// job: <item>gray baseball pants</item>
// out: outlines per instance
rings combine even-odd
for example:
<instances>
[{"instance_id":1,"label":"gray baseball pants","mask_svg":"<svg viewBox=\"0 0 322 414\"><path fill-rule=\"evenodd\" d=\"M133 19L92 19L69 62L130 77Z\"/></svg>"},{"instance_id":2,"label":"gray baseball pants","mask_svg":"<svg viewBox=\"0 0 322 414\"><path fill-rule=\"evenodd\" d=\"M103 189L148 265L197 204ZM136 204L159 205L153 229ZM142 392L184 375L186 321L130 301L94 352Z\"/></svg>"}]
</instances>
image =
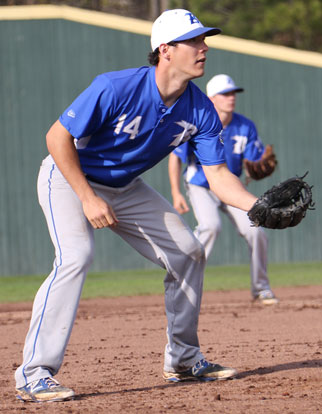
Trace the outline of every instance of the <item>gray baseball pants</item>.
<instances>
[{"instance_id":1,"label":"gray baseball pants","mask_svg":"<svg viewBox=\"0 0 322 414\"><path fill-rule=\"evenodd\" d=\"M199 345L197 331L202 292L205 261L204 248L167 200L138 178L128 185L121 188L108 187L95 183L91 183L96 193L112 206L119 222L113 230L141 254L167 271L164 281L165 291L165 306L168 324L167 329L168 342L165 348L164 371L181 371L187 369L203 358ZM26 337L23 354L23 363L16 371L15 375L17 388L23 387L28 383L46 377L55 375L60 369L76 315L83 285L94 254L94 231L83 213L82 204L49 155L42 163L38 179L38 194L40 203L46 218L49 231L55 250L55 258L52 271L37 292L34 302L29 330Z\"/></svg>"},{"instance_id":2,"label":"gray baseball pants","mask_svg":"<svg viewBox=\"0 0 322 414\"><path fill-rule=\"evenodd\" d=\"M201 186L185 183L188 197L192 206L198 224L194 232L195 236L201 241L205 248L207 260L213 247L215 241L221 230L221 221L219 209L227 215L239 233L245 240L248 244L250 260L251 286L251 292L254 298L261 290L270 289L270 285L267 275L267 258L268 240L264 231L260 228L251 226L246 212L237 208L222 203L211 190Z\"/></svg>"}]
</instances>

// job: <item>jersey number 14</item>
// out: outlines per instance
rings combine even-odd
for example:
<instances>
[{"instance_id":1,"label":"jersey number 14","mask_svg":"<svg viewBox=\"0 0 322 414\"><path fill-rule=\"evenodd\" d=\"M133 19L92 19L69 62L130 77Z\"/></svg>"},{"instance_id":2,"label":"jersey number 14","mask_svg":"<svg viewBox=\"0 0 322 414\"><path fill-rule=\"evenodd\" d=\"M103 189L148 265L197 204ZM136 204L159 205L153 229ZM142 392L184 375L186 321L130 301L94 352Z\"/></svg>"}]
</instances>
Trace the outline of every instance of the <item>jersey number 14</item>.
<instances>
[{"instance_id":1,"label":"jersey number 14","mask_svg":"<svg viewBox=\"0 0 322 414\"><path fill-rule=\"evenodd\" d=\"M114 131L118 135L121 131L130 135L129 139L133 140L138 135L139 131L139 127L142 117L143 116L136 116L134 119L124 126L125 121L127 116L127 114L122 114L118 120L118 122Z\"/></svg>"}]
</instances>

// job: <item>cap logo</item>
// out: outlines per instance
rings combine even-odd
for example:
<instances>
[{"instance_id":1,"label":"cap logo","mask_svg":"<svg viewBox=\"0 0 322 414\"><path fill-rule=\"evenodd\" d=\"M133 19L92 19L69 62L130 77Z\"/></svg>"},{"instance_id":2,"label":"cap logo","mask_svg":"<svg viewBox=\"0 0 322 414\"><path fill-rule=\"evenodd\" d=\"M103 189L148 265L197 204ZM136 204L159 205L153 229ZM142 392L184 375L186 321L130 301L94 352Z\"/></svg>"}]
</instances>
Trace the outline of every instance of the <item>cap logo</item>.
<instances>
[{"instance_id":1,"label":"cap logo","mask_svg":"<svg viewBox=\"0 0 322 414\"><path fill-rule=\"evenodd\" d=\"M191 24L198 23L200 24L200 21L190 12L188 13L186 13L185 16L188 15L190 19L190 22Z\"/></svg>"}]
</instances>

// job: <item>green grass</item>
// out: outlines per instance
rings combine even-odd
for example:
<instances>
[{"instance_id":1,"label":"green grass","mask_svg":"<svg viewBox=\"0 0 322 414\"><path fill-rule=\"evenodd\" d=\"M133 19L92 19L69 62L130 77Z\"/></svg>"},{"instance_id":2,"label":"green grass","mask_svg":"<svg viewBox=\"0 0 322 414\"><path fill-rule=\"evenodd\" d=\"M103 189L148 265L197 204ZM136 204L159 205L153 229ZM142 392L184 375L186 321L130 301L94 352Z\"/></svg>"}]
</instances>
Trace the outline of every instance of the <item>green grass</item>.
<instances>
[{"instance_id":1,"label":"green grass","mask_svg":"<svg viewBox=\"0 0 322 414\"><path fill-rule=\"evenodd\" d=\"M163 280L165 273L162 269L148 269L140 270L136 269L134 270L128 270L92 273L89 274L85 283L82 298L107 297L142 295L159 294L163 294ZM272 287L310 285L322 285L322 262L307 262L303 263L269 264L269 276ZM249 265L242 265L238 266L210 266L206 268L204 288L205 291L218 290L230 290L249 289L250 285ZM15 302L32 301L37 290L46 276L32 275L26 276L6 276L0 277L0 303Z\"/></svg>"}]
</instances>

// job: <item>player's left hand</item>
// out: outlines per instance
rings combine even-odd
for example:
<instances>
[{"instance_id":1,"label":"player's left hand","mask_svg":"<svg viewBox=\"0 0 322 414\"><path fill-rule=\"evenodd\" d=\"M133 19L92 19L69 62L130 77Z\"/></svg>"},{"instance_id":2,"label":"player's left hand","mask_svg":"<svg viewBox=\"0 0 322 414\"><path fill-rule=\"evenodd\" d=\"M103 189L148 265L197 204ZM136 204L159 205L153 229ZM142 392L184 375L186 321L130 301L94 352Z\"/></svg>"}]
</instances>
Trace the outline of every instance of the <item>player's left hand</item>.
<instances>
[{"instance_id":1,"label":"player's left hand","mask_svg":"<svg viewBox=\"0 0 322 414\"><path fill-rule=\"evenodd\" d=\"M259 161L251 161L244 158L243 163L245 169L246 175L246 183L252 180L250 179L258 180L262 179L272 174L274 171L278 162L275 154L272 145L267 145L263 154Z\"/></svg>"},{"instance_id":2,"label":"player's left hand","mask_svg":"<svg viewBox=\"0 0 322 414\"><path fill-rule=\"evenodd\" d=\"M273 187L262 195L255 203L248 213L248 215L254 226L260 226L272 229L283 229L289 227L293 227L299 224L305 216L308 209L313 211L314 203L312 200L312 186L311 186L303 180L307 173L302 177L293 177Z\"/></svg>"}]
</instances>

